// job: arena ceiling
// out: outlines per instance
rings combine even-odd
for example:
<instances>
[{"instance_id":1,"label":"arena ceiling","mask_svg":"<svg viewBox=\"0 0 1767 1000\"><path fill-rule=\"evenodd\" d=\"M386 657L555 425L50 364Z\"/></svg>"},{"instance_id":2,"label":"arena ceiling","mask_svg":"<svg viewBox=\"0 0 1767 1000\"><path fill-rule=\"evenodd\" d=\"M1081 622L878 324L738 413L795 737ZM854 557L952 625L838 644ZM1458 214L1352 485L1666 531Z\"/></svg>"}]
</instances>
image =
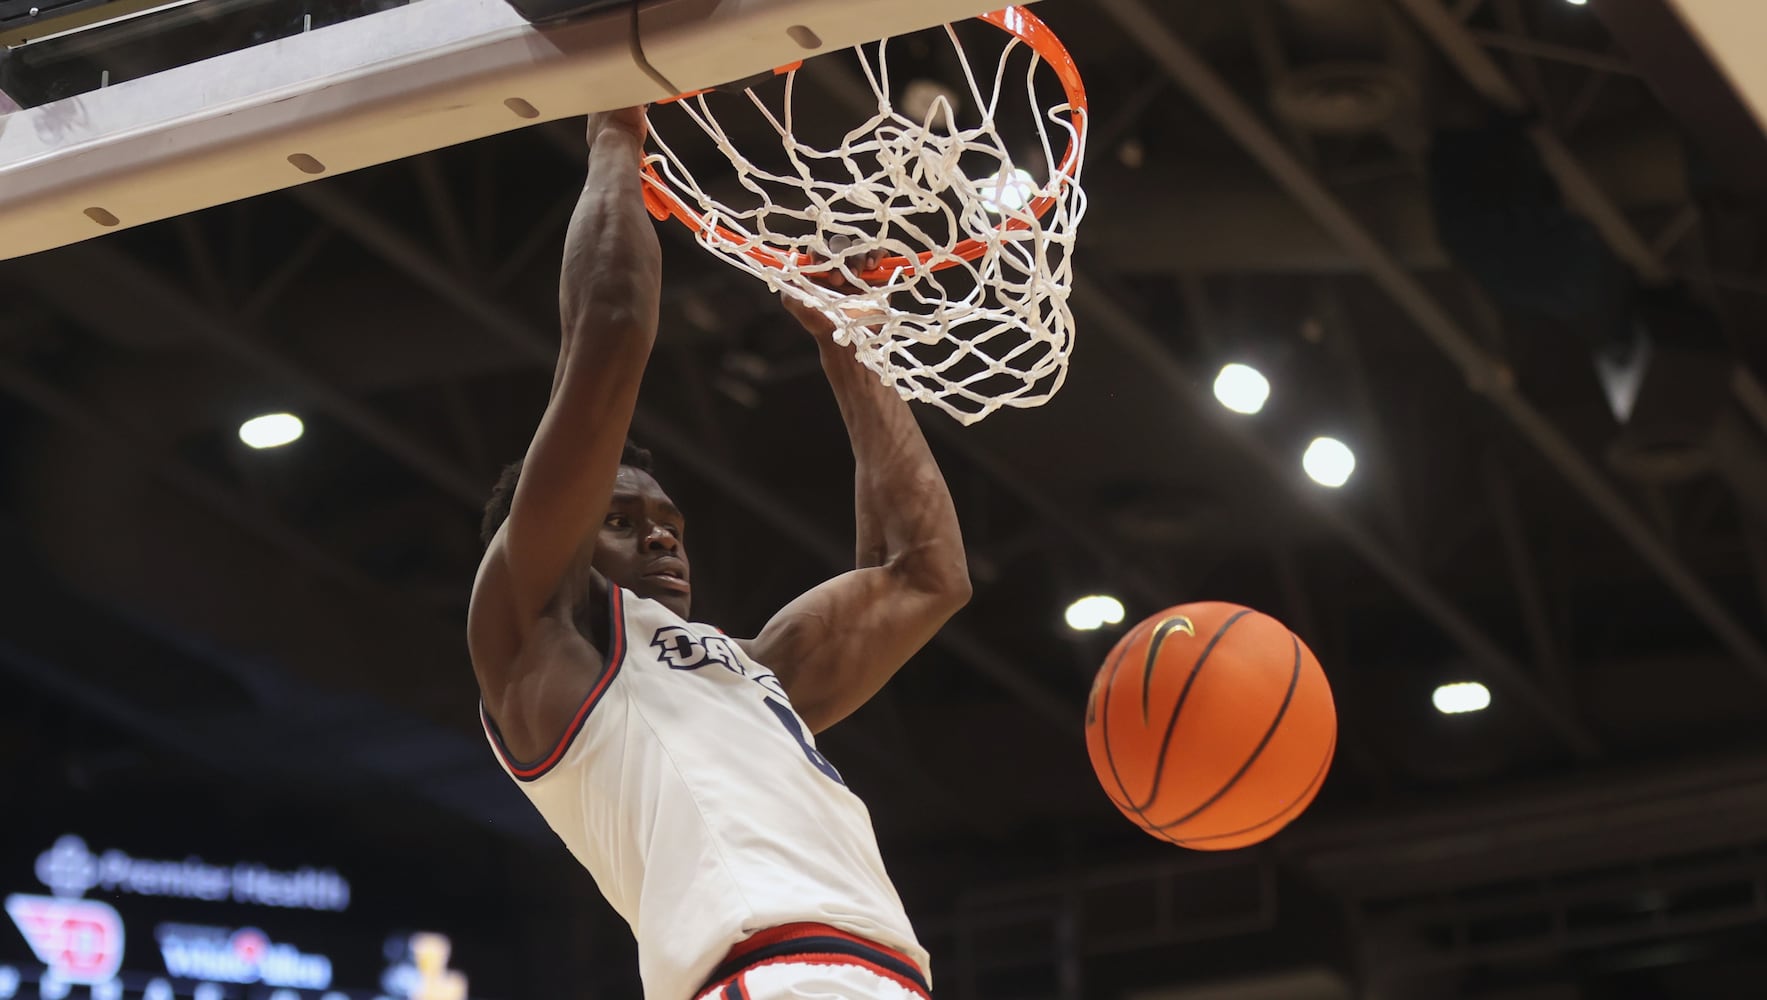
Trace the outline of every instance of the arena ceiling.
<instances>
[{"instance_id":1,"label":"arena ceiling","mask_svg":"<svg viewBox=\"0 0 1767 1000\"><path fill-rule=\"evenodd\" d=\"M1080 337L1069 384L1051 405L966 427L922 414L963 519L977 593L971 607L871 705L823 741L864 797L952 997L1708 998L1745 995L1762 974L1767 793L1767 466L1762 216L1767 140L1660 0L1254 0L1048 0L1037 7L1077 54L1099 113L1076 293ZM350 795L366 828L421 809L563 872L570 867L481 745L462 633L482 502L501 465L520 455L543 407L555 347L557 251L583 173L580 122L550 124L0 265L1 460L0 771L41 797L247 769L313 796ZM738 634L851 559L851 457L811 345L762 288L665 230L665 319L633 429L689 519L700 615ZM1218 857L1179 853L1135 833L1098 792L1079 735L1085 688L1116 633L1073 634L1061 622L1070 599L1116 593L1134 619L1185 600L1233 600L1275 613L1309 640L1333 680L1343 727L1336 767L1312 812L1265 848ZM1251 421L1217 406L1209 382L1226 360L1254 362L1274 383L1272 407ZM1299 451L1319 433L1351 443L1359 468L1346 489L1324 491L1300 473ZM254 453L237 442L240 421L271 409L301 414L308 433L294 448ZM1597 363L1628 367L1644 340L1650 354L1629 420L1615 418ZM1492 686L1490 711L1446 718L1429 707L1434 687L1458 679ZM854 80L825 61L805 70L836 115ZM121 42L67 57L116 68L161 57ZM562 875L586 923L607 925L586 877ZM616 997L631 970L602 970Z\"/></svg>"}]
</instances>

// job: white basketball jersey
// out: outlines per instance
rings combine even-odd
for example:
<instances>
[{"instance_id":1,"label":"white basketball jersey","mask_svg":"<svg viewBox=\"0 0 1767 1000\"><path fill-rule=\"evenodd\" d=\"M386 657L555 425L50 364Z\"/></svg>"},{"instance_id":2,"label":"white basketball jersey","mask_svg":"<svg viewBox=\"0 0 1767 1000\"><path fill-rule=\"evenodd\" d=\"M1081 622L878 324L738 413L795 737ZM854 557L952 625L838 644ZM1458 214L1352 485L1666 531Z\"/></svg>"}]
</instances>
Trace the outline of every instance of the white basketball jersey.
<instances>
[{"instance_id":1,"label":"white basketball jersey","mask_svg":"<svg viewBox=\"0 0 1767 1000\"><path fill-rule=\"evenodd\" d=\"M775 676L714 627L687 623L660 604L613 587L608 666L554 751L543 760L526 765L511 759L488 715L483 721L500 761L634 931L647 1000L690 1000L732 946L758 931L795 922L823 923L904 953L927 971L929 965L884 868L867 809L820 753Z\"/></svg>"}]
</instances>

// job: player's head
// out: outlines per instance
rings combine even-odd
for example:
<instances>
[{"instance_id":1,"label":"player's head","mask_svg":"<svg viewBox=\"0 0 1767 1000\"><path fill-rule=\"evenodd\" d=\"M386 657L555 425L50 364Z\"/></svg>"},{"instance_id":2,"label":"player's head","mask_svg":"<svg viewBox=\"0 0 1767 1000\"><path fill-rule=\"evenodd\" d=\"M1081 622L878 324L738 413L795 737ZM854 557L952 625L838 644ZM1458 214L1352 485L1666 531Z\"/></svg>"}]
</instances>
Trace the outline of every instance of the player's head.
<instances>
[{"instance_id":1,"label":"player's head","mask_svg":"<svg viewBox=\"0 0 1767 1000\"><path fill-rule=\"evenodd\" d=\"M684 543L684 516L654 478L654 461L649 451L629 442L625 443L607 514L596 532L582 541L588 564L615 585L657 601L684 618L690 613L690 567ZM519 461L506 468L493 490L481 527L481 538L487 545L508 517L523 465Z\"/></svg>"}]
</instances>

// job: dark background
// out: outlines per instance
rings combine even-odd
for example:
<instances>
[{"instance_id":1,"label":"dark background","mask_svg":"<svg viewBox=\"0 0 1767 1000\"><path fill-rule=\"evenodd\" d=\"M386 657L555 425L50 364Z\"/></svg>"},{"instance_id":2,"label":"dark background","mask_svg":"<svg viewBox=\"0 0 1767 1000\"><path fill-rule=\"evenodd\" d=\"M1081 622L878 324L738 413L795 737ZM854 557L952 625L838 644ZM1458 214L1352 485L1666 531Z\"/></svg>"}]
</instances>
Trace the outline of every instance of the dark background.
<instances>
[{"instance_id":1,"label":"dark background","mask_svg":"<svg viewBox=\"0 0 1767 1000\"><path fill-rule=\"evenodd\" d=\"M1767 968L1766 481L1760 130L1662 0L1047 1L1036 8L1075 50L1098 112L1075 303L1081 331L1069 384L1050 405L965 428L922 414L963 516L977 596L941 638L822 746L871 806L885 852L951 998L1499 998L1513 1000L1758 997ZM65 828L136 853L323 861L361 885L363 948L403 925L448 930L477 996L634 998L630 936L498 770L478 732L461 631L484 493L533 432L551 376L558 246L583 173L580 122L542 126L0 265L0 858L17 876ZM1100 795L1079 739L1085 688L1117 631L1075 637L1060 622L1068 601L1096 590L1119 594L1133 620L1184 600L1236 600L1277 614L1312 644L1335 686L1343 733L1336 764L1315 807L1268 846L1216 857L1174 851L1132 830ZM850 560L851 458L810 344L760 288L665 229L666 315L634 429L689 518L700 615L738 634ZM78 50L14 58L2 85L20 99L107 67L118 80L161 64L166 50L98 37ZM1654 350L1637 411L1622 424L1603 400L1594 357L1624 353L1642 329ZM1255 362L1276 387L1270 409L1252 421L1225 414L1207 388L1224 360ZM1328 494L1300 476L1299 451L1319 432L1346 439L1360 462L1350 486ZM277 408L300 413L308 435L285 450L250 453L235 437L241 420ZM1429 707L1435 685L1467 678L1492 686L1490 711L1446 718ZM853 77L830 59L810 63L821 115L839 116ZM243 41L195 4L186 14L191 51Z\"/></svg>"}]
</instances>

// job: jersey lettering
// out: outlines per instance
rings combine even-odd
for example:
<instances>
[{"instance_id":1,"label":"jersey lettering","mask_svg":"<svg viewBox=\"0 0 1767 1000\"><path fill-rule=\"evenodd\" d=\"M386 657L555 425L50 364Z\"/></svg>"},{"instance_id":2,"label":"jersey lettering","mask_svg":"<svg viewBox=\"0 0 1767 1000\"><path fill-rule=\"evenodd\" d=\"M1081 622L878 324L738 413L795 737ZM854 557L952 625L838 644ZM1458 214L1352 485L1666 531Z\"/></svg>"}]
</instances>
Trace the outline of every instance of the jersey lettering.
<instances>
[{"instance_id":1,"label":"jersey lettering","mask_svg":"<svg viewBox=\"0 0 1767 1000\"><path fill-rule=\"evenodd\" d=\"M675 670L695 671L714 663L739 676L748 676L748 672L731 641L723 636L701 636L684 627L670 625L657 630L651 643L662 663Z\"/></svg>"},{"instance_id":2,"label":"jersey lettering","mask_svg":"<svg viewBox=\"0 0 1767 1000\"><path fill-rule=\"evenodd\" d=\"M777 676L771 673L761 673L753 675L752 679L768 691L789 703L789 698Z\"/></svg>"},{"instance_id":3,"label":"jersey lettering","mask_svg":"<svg viewBox=\"0 0 1767 1000\"><path fill-rule=\"evenodd\" d=\"M812 743L792 708L768 696L762 700L798 745L810 763L825 776L844 787L846 783L836 768Z\"/></svg>"},{"instance_id":4,"label":"jersey lettering","mask_svg":"<svg viewBox=\"0 0 1767 1000\"><path fill-rule=\"evenodd\" d=\"M763 696L764 704L804 753L809 762L820 772L840 785L846 785L838 771L814 746L800 721L790 706L790 699L776 674L762 670L750 674L732 641L722 636L705 636L682 626L668 625L655 630L650 646L656 650L658 660L672 670L695 671L714 663L739 676L754 680L767 694Z\"/></svg>"}]
</instances>

